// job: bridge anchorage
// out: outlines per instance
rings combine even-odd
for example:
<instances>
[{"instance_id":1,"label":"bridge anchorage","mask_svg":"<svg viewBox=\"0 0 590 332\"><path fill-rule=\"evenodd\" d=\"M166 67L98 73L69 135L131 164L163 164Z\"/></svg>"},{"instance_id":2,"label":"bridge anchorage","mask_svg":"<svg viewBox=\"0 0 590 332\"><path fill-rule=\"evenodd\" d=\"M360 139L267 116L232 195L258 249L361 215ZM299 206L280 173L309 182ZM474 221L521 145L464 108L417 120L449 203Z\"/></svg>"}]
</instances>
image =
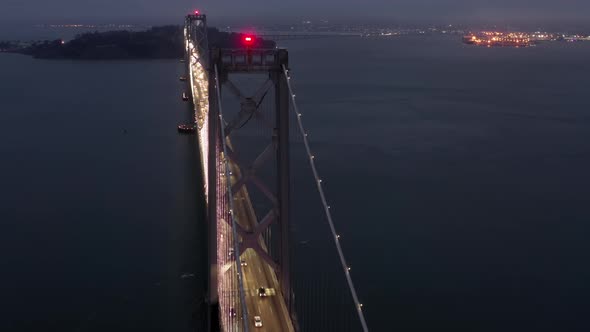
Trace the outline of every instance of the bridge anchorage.
<instances>
[{"instance_id":1,"label":"bridge anchorage","mask_svg":"<svg viewBox=\"0 0 590 332\"><path fill-rule=\"evenodd\" d=\"M360 304L353 286L348 265L345 261L317 171L290 82L288 53L286 49L262 47L264 43L253 36L243 36L241 46L222 47L214 42L209 44L206 16L197 12L185 18L185 35L187 82L194 107L195 123L199 145L207 211L209 277L207 299L209 306L208 331L359 331L368 331ZM316 220L306 214L306 203L293 198L293 168L300 169L291 157L292 149L308 159L309 181L320 192L320 217L326 219L324 237L313 244L332 239L337 246L328 260L340 268L338 296L327 294L337 283L328 282L328 273L315 275L321 268L313 267L310 275L304 277L301 266L314 261L316 256L323 260L325 255L305 255L297 256L295 247L307 241L298 241L298 229L311 226L292 222L297 219ZM339 310L343 305L347 306L347 314ZM314 309L321 302L321 310ZM316 248L322 252L328 249Z\"/></svg>"}]
</instances>

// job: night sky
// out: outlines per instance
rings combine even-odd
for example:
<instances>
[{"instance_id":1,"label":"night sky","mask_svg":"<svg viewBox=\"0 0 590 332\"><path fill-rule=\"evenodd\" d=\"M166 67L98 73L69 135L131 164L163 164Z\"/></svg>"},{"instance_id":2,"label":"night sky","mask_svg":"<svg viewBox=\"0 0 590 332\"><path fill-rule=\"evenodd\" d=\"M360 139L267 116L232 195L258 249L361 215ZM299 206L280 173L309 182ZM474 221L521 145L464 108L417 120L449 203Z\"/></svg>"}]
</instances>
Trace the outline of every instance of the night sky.
<instances>
[{"instance_id":1,"label":"night sky","mask_svg":"<svg viewBox=\"0 0 590 332\"><path fill-rule=\"evenodd\" d=\"M488 21L565 21L572 20L581 21L590 17L590 1L586 0L407 0L295 0L288 1L254 0L207 0L201 1L181 0L56 0L1 0L0 5L0 20L42 20L46 21L65 20L89 20L120 19L174 21L189 10L197 8L218 19L239 19L246 20L280 18L303 18L348 19L355 18L359 20L379 19L384 20L442 20L469 21L479 20Z\"/></svg>"}]
</instances>

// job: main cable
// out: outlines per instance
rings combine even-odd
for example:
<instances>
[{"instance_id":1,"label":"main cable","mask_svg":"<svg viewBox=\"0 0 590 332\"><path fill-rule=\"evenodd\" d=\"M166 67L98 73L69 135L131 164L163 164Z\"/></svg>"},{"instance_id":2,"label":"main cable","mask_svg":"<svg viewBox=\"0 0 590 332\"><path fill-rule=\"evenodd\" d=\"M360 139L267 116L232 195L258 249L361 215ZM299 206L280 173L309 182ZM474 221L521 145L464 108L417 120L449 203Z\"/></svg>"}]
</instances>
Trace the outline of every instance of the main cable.
<instances>
[{"instance_id":1,"label":"main cable","mask_svg":"<svg viewBox=\"0 0 590 332\"><path fill-rule=\"evenodd\" d=\"M321 184L322 180L320 179L315 165L314 158L315 158L311 153L308 139L302 123L301 116L302 116L298 109L295 99L295 95L291 86L288 71L285 65L282 65L282 68L290 95L291 100L298 124L298 125L309 160L316 183L325 212L334 240L341 263L347 280L348 286L352 296L364 332L368 332L368 328L364 316L362 309L362 305L359 301L350 273L350 269L346 262L339 240L340 236L337 234L326 198L323 188Z\"/></svg>"}]
</instances>

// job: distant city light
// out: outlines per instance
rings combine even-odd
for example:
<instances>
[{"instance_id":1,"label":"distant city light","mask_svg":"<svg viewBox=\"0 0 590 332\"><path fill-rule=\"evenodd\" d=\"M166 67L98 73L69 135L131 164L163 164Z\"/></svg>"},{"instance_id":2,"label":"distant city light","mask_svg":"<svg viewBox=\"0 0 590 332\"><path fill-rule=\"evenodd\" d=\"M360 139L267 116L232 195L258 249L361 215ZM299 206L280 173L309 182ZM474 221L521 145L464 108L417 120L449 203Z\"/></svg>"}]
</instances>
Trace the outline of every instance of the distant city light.
<instances>
[{"instance_id":1,"label":"distant city light","mask_svg":"<svg viewBox=\"0 0 590 332\"><path fill-rule=\"evenodd\" d=\"M468 44L482 45L483 44L489 47L492 46L502 46L521 47L532 46L535 44L535 40L540 40L533 35L517 32L510 32L484 31L479 33L472 33L466 36L464 36L463 41Z\"/></svg>"}]
</instances>

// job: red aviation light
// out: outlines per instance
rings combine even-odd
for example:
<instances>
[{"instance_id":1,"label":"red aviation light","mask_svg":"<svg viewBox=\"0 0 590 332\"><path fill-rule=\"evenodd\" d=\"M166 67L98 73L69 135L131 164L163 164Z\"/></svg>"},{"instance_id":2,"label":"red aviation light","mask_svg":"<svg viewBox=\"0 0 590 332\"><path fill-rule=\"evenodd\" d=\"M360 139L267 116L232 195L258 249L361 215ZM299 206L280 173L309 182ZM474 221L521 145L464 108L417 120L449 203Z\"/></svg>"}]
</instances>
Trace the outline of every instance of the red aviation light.
<instances>
[{"instance_id":1,"label":"red aviation light","mask_svg":"<svg viewBox=\"0 0 590 332\"><path fill-rule=\"evenodd\" d=\"M243 38L243 43L248 46L253 44L255 40L254 36L248 35Z\"/></svg>"},{"instance_id":2,"label":"red aviation light","mask_svg":"<svg viewBox=\"0 0 590 332\"><path fill-rule=\"evenodd\" d=\"M194 13L195 15L199 15L200 14L199 10L195 10Z\"/></svg>"}]
</instances>

